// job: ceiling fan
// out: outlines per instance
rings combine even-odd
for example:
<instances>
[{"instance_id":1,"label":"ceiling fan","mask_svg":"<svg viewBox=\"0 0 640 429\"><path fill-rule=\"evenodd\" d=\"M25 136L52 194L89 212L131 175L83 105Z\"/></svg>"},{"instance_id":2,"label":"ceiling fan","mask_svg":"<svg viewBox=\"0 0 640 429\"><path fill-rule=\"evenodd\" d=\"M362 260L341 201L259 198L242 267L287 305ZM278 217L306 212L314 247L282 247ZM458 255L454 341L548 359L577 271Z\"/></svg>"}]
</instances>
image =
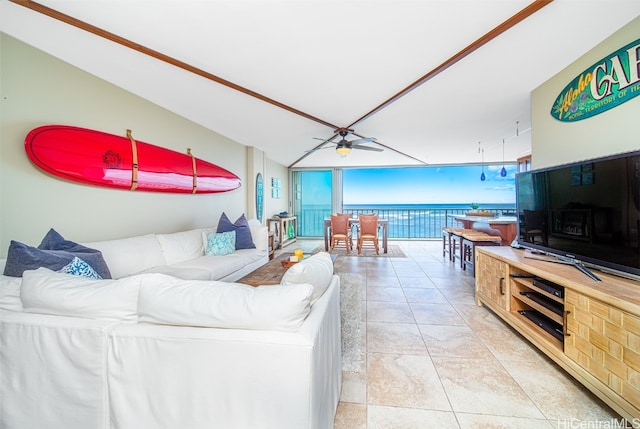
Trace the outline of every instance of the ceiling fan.
<instances>
[{"instance_id":1,"label":"ceiling fan","mask_svg":"<svg viewBox=\"0 0 640 429\"><path fill-rule=\"evenodd\" d=\"M376 139L372 137L360 138L353 140L347 140L346 137L349 133L353 133L353 129L341 128L334 131L341 137L340 141L336 142L331 139L325 140L327 139L314 138L322 141L325 143L332 143L336 145L336 152L340 157L344 158L350 153L352 149L357 150L363 150L380 152L384 149L367 146L363 146L364 143L375 142ZM314 151L319 149L323 149L323 147L319 147L310 151Z\"/></svg>"}]
</instances>

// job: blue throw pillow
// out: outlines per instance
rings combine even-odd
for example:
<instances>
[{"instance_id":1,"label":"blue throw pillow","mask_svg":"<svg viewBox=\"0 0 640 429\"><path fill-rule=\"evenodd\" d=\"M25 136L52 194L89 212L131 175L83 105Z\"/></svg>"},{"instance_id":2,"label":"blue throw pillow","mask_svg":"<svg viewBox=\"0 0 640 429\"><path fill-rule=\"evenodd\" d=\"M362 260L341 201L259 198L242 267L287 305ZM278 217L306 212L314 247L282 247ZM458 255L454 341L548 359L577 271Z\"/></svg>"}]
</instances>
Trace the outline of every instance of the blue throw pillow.
<instances>
[{"instance_id":1,"label":"blue throw pillow","mask_svg":"<svg viewBox=\"0 0 640 429\"><path fill-rule=\"evenodd\" d=\"M59 272L83 277L87 277L93 279L103 279L87 262L75 256L72 261L60 270Z\"/></svg>"},{"instance_id":2,"label":"blue throw pillow","mask_svg":"<svg viewBox=\"0 0 640 429\"><path fill-rule=\"evenodd\" d=\"M233 224L229 219L225 213L223 212L218 223L217 230L218 233L232 231L236 231L236 238L235 249L252 249L256 247L253 241L249 224L245 214L242 214Z\"/></svg>"},{"instance_id":3,"label":"blue throw pillow","mask_svg":"<svg viewBox=\"0 0 640 429\"><path fill-rule=\"evenodd\" d=\"M53 271L58 271L71 262L76 256L85 261L104 279L110 279L111 275L106 263L100 251L86 247L74 242L66 240L52 228L43 239L40 245L36 248L14 240L10 241L4 275L20 278L25 270L33 270L42 267L48 268Z\"/></svg>"},{"instance_id":4,"label":"blue throw pillow","mask_svg":"<svg viewBox=\"0 0 640 429\"><path fill-rule=\"evenodd\" d=\"M235 249L236 235L236 231L230 231L226 232L209 234L207 237L207 248L204 255L213 256L222 256L234 253Z\"/></svg>"}]
</instances>

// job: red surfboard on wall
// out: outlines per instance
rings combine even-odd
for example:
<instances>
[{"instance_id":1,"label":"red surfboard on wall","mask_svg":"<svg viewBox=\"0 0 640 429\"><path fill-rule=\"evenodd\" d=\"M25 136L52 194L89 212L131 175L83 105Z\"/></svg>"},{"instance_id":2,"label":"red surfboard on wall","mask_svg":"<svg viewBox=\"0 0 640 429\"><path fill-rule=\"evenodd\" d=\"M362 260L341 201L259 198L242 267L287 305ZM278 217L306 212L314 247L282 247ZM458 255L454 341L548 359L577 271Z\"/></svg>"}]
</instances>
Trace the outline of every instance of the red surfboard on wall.
<instances>
[{"instance_id":1,"label":"red surfboard on wall","mask_svg":"<svg viewBox=\"0 0 640 429\"><path fill-rule=\"evenodd\" d=\"M83 128L61 125L46 125L31 130L25 138L25 150L30 160L39 168L55 176L90 185L132 190L178 193L216 193L230 191L240 187L241 182L239 177L227 170L214 164L193 157L188 149L186 154L135 140L127 129L127 137L119 136Z\"/></svg>"}]
</instances>

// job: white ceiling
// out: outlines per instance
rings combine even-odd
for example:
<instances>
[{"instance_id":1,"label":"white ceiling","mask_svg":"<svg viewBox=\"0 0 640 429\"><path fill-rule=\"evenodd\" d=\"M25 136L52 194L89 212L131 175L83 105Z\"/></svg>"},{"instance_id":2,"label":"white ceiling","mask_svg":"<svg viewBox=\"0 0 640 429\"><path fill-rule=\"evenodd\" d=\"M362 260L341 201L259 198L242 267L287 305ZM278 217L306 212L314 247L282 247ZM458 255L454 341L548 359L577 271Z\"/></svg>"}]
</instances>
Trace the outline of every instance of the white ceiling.
<instances>
[{"instance_id":1,"label":"white ceiling","mask_svg":"<svg viewBox=\"0 0 640 429\"><path fill-rule=\"evenodd\" d=\"M504 145L504 159L513 161L530 150L530 92L640 14L640 0L555 0L434 77L365 119L360 119L528 6L532 0L160 0L43 0L38 3L239 86L259 94L258 98L19 5L33 2L0 0L0 30L244 145L257 147L278 163L300 167L367 166L480 163L479 147L484 148L484 162L502 162ZM306 152L332 136L335 128L354 125L356 135L376 138L385 152L354 151L343 160L331 149ZM289 107L289 111L262 100L262 96ZM296 109L312 119L290 111Z\"/></svg>"}]
</instances>

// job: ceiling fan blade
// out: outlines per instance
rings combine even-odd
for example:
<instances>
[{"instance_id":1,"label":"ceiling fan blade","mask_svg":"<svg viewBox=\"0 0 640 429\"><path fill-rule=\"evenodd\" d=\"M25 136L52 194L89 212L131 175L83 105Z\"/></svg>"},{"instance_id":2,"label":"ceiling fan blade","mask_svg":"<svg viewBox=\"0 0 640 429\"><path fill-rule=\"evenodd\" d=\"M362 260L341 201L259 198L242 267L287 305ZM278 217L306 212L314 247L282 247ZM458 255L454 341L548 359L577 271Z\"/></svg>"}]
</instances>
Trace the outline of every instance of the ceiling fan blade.
<instances>
[{"instance_id":1,"label":"ceiling fan blade","mask_svg":"<svg viewBox=\"0 0 640 429\"><path fill-rule=\"evenodd\" d=\"M321 138L313 137L313 139L322 141L326 143L336 143L331 140L333 139L325 139Z\"/></svg>"},{"instance_id":2,"label":"ceiling fan blade","mask_svg":"<svg viewBox=\"0 0 640 429\"><path fill-rule=\"evenodd\" d=\"M366 146L358 145L353 145L352 144L351 149L362 150L371 151L382 152L383 150L382 148L378 148Z\"/></svg>"},{"instance_id":3,"label":"ceiling fan blade","mask_svg":"<svg viewBox=\"0 0 640 429\"><path fill-rule=\"evenodd\" d=\"M353 145L357 145L362 143L366 143L375 141L376 139L372 137L368 137L366 138L362 138L350 141L351 144Z\"/></svg>"},{"instance_id":4,"label":"ceiling fan blade","mask_svg":"<svg viewBox=\"0 0 640 429\"><path fill-rule=\"evenodd\" d=\"M335 149L335 147L331 146L325 146L321 147L318 147L313 149L307 150L306 149L305 153L311 153L319 150L326 149Z\"/></svg>"}]
</instances>

